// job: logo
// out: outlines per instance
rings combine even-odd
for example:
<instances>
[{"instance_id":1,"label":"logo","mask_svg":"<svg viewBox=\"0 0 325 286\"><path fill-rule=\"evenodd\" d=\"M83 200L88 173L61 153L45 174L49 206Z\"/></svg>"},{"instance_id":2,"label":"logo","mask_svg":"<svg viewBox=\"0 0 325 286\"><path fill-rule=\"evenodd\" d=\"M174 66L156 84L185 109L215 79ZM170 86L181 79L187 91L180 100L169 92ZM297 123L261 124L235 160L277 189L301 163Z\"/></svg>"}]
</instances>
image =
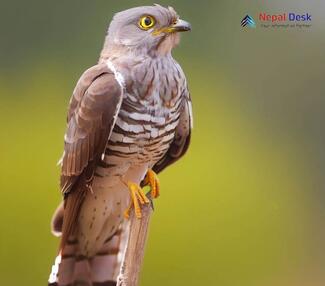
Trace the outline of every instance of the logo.
<instances>
[{"instance_id":1,"label":"logo","mask_svg":"<svg viewBox=\"0 0 325 286\"><path fill-rule=\"evenodd\" d=\"M298 22L311 22L312 20L312 15L308 13L302 14L298 14L290 12L291 13L273 14L268 14L264 12L263 13L259 13L259 20L263 22L284 22L288 21L293 22L293 21Z\"/></svg>"},{"instance_id":2,"label":"logo","mask_svg":"<svg viewBox=\"0 0 325 286\"><path fill-rule=\"evenodd\" d=\"M251 16L247 15L242 19L241 24L242 27L246 27L246 26L251 28L255 28L256 26L254 19Z\"/></svg>"},{"instance_id":3,"label":"logo","mask_svg":"<svg viewBox=\"0 0 325 286\"><path fill-rule=\"evenodd\" d=\"M259 12L255 18L257 22L255 22L254 18L247 14L241 21L241 26L243 27L256 28L256 23L261 28L268 28L272 29L285 28L310 28L312 25L312 14L306 12L306 13L285 12L279 13L273 13Z\"/></svg>"}]
</instances>

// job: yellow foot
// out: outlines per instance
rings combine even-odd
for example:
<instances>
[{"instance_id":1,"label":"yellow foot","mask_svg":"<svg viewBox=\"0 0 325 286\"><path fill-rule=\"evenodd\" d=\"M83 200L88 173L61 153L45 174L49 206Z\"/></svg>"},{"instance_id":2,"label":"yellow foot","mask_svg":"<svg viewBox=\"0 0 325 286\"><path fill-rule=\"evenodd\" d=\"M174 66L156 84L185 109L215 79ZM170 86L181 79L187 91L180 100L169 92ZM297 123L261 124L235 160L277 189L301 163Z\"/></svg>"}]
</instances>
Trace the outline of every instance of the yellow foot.
<instances>
[{"instance_id":1,"label":"yellow foot","mask_svg":"<svg viewBox=\"0 0 325 286\"><path fill-rule=\"evenodd\" d=\"M153 170L149 169L147 172L146 176L144 180L144 184L147 185L149 185L151 189L151 194L153 198L157 198L160 194L160 183L157 175Z\"/></svg>"},{"instance_id":2,"label":"yellow foot","mask_svg":"<svg viewBox=\"0 0 325 286\"><path fill-rule=\"evenodd\" d=\"M139 185L131 182L128 182L127 185L129 189L131 196L131 203L129 207L125 210L124 215L127 220L130 216L130 213L133 207L134 207L136 217L138 218L142 218L141 207L140 205L142 205L150 203L149 199L148 199Z\"/></svg>"}]
</instances>

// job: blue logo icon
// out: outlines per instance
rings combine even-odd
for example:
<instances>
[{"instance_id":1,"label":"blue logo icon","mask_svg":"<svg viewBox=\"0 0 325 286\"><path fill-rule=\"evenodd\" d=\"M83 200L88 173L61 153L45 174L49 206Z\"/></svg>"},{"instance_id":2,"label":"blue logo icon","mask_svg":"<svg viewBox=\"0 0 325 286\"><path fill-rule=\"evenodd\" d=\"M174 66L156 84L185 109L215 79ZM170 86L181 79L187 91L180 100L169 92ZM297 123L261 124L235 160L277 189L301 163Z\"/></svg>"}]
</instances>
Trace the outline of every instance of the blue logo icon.
<instances>
[{"instance_id":1,"label":"blue logo icon","mask_svg":"<svg viewBox=\"0 0 325 286\"><path fill-rule=\"evenodd\" d=\"M251 28L255 28L256 26L254 19L251 16L247 15L242 19L241 24L242 27L246 27L246 26Z\"/></svg>"}]
</instances>

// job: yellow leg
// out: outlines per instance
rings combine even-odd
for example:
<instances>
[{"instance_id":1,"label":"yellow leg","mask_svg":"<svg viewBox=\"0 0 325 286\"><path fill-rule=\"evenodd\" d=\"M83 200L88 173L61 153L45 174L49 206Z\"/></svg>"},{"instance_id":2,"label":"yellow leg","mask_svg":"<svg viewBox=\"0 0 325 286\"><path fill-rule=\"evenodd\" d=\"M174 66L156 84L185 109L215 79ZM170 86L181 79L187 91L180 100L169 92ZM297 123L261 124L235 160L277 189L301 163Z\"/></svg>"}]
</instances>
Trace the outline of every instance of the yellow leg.
<instances>
[{"instance_id":1,"label":"yellow leg","mask_svg":"<svg viewBox=\"0 0 325 286\"><path fill-rule=\"evenodd\" d=\"M160 194L160 183L157 175L153 170L149 169L147 173L144 181L145 185L149 185L151 189L151 193L153 198L157 198Z\"/></svg>"},{"instance_id":2,"label":"yellow leg","mask_svg":"<svg viewBox=\"0 0 325 286\"><path fill-rule=\"evenodd\" d=\"M124 213L125 218L129 218L131 210L134 207L136 217L138 218L142 218L141 207L140 205L146 204L150 202L149 200L144 193L140 186L134 183L130 182L128 182L127 185L130 192L131 198L131 203Z\"/></svg>"}]
</instances>

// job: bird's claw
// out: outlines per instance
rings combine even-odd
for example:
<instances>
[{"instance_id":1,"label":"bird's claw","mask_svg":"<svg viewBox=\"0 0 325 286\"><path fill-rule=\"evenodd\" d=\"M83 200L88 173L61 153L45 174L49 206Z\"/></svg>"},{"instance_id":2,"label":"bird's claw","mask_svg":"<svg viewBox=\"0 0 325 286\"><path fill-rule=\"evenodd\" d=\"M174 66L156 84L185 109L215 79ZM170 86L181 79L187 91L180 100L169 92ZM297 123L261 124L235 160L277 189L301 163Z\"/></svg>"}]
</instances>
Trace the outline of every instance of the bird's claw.
<instances>
[{"instance_id":1,"label":"bird's claw","mask_svg":"<svg viewBox=\"0 0 325 286\"><path fill-rule=\"evenodd\" d=\"M147 204L150 203L149 199L147 198L142 189L138 184L130 182L128 182L127 185L130 192L131 198L131 203L129 207L125 210L124 215L127 220L130 216L130 213L133 207L134 207L136 217L140 219L142 216L141 209L141 205Z\"/></svg>"},{"instance_id":2,"label":"bird's claw","mask_svg":"<svg viewBox=\"0 0 325 286\"><path fill-rule=\"evenodd\" d=\"M130 216L131 211L134 207L136 217L140 219L141 217L142 219L141 205L147 204L151 202L150 201L145 194L141 187L138 184L131 182L126 183L126 184L130 192L131 198L131 202L130 206L126 209L124 213L124 217L128 219ZM151 194L152 198L157 198L160 194L160 183L157 175L153 170L149 169L145 177L144 182L145 187L146 185L150 186L151 190Z\"/></svg>"},{"instance_id":3,"label":"bird's claw","mask_svg":"<svg viewBox=\"0 0 325 286\"><path fill-rule=\"evenodd\" d=\"M151 192L152 198L156 198L159 197L160 193L160 183L157 174L152 170L150 168L147 172L146 176L144 180L144 184L147 185L149 185L151 189Z\"/></svg>"}]
</instances>

